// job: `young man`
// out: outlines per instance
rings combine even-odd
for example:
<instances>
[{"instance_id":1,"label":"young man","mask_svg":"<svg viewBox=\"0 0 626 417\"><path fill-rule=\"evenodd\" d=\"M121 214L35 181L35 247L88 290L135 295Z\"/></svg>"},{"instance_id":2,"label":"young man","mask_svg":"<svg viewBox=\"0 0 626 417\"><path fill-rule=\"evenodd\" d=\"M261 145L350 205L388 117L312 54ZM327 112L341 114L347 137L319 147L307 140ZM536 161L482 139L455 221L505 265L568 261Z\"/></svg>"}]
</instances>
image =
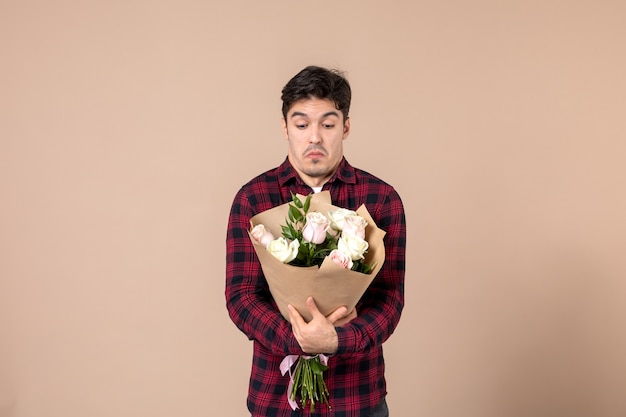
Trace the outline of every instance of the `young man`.
<instances>
[{"instance_id":1,"label":"young man","mask_svg":"<svg viewBox=\"0 0 626 417\"><path fill-rule=\"evenodd\" d=\"M345 417L388 417L382 345L393 332L400 318L404 303L404 282L406 231L404 210L400 197L393 187L369 173L351 166L343 156L343 142L350 133L349 110L352 90L344 76L336 71L318 67L307 67L292 78L282 90L283 112L282 129L288 144L287 157L281 165L252 179L237 192L230 213L227 234L226 299L231 320L255 343L247 404L253 417L278 417L307 415ZM352 210L364 204L379 228L385 231L385 263L353 311L341 307L325 317L318 310L312 298L307 305L313 317L307 324L295 309L290 309L290 322L284 319L273 300L248 234L250 218L258 213L291 201L292 193L306 195L328 189L333 205ZM293 411L287 401L288 376L282 376L278 366L286 355L331 354L324 378L330 392L331 411L323 404L318 404L311 415L308 407Z\"/></svg>"}]
</instances>

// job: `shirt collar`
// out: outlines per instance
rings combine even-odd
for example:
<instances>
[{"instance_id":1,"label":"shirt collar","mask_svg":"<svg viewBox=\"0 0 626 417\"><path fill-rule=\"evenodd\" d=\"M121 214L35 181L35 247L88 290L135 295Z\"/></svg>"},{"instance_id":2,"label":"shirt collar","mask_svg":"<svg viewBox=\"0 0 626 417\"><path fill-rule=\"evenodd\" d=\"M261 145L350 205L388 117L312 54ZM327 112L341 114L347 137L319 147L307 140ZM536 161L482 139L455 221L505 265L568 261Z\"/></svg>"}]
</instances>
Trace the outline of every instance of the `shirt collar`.
<instances>
[{"instance_id":1,"label":"shirt collar","mask_svg":"<svg viewBox=\"0 0 626 417\"><path fill-rule=\"evenodd\" d=\"M355 169L349 164L345 158L343 157L335 173L329 178L328 183L332 183L336 181L340 181L347 184L352 184L356 183ZM284 161L278 168L278 180L280 185L284 186L291 181L294 181L300 184L305 185L303 180L300 177L287 158Z\"/></svg>"}]
</instances>

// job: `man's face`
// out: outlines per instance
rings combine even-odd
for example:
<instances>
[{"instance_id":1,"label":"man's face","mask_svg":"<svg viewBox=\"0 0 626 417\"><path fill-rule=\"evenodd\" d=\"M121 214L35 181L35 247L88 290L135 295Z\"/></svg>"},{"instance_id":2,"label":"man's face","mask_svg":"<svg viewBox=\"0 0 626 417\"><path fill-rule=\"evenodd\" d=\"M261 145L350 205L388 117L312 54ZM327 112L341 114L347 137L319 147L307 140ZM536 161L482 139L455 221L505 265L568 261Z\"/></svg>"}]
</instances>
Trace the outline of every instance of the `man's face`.
<instances>
[{"instance_id":1,"label":"man's face","mask_svg":"<svg viewBox=\"0 0 626 417\"><path fill-rule=\"evenodd\" d=\"M321 186L331 177L337 168L343 156L343 140L348 137L350 127L349 118L344 121L342 112L337 110L333 102L326 99L311 98L298 101L294 103L283 120L283 132L289 144L288 149L288 159L294 167L306 184L312 187Z\"/></svg>"}]
</instances>

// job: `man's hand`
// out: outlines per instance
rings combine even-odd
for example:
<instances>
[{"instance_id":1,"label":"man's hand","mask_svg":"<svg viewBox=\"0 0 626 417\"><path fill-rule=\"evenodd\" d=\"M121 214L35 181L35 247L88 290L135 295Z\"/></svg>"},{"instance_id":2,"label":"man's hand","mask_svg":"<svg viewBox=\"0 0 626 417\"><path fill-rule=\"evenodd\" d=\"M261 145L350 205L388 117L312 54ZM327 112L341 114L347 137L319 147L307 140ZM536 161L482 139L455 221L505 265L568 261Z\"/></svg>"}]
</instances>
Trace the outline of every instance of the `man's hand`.
<instances>
[{"instance_id":1,"label":"man's hand","mask_svg":"<svg viewBox=\"0 0 626 417\"><path fill-rule=\"evenodd\" d=\"M338 348L338 339L334 324L346 316L347 310L345 307L340 307L326 317L319 311L312 297L307 298L307 307L311 313L312 319L307 324L297 310L291 305L288 306L290 320L293 332L301 348L305 353L314 354L332 354L336 352Z\"/></svg>"}]
</instances>

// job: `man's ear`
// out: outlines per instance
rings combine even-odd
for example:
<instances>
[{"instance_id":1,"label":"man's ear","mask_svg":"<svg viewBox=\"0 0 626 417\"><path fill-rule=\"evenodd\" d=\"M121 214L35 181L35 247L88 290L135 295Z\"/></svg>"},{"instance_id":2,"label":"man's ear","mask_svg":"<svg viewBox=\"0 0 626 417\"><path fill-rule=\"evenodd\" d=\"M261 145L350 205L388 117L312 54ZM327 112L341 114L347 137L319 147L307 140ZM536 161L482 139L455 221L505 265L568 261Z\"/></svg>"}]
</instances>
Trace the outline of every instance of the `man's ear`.
<instances>
[{"instance_id":1,"label":"man's ear","mask_svg":"<svg viewBox=\"0 0 626 417\"><path fill-rule=\"evenodd\" d=\"M345 140L349 136L350 130L350 119L349 117L345 119L343 130L343 135L342 139Z\"/></svg>"},{"instance_id":2,"label":"man's ear","mask_svg":"<svg viewBox=\"0 0 626 417\"><path fill-rule=\"evenodd\" d=\"M287 124L285 118L281 118L282 126L283 135L285 136L285 139L288 139L288 133Z\"/></svg>"}]
</instances>

